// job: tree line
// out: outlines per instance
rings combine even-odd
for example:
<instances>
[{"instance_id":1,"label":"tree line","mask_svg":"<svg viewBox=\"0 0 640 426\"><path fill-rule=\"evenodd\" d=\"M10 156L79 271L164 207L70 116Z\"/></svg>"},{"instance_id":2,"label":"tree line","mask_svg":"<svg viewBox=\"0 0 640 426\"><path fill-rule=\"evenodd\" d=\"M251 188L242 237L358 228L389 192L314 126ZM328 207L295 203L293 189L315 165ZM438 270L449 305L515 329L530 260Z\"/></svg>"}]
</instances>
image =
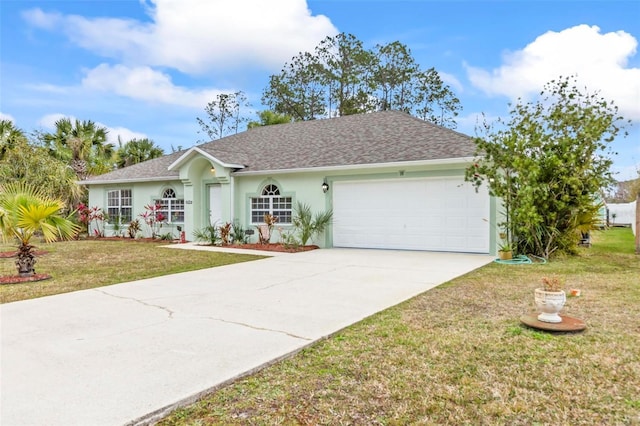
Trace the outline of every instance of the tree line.
<instances>
[{"instance_id":1,"label":"tree line","mask_svg":"<svg viewBox=\"0 0 640 426\"><path fill-rule=\"evenodd\" d=\"M220 94L205 107L206 118L196 118L202 132L210 139L218 139L226 135L238 132L246 123L248 128L285 122L321 119L386 110L404 111L416 117L450 128L456 128L455 118L462 108L459 100L434 68L422 68L415 60L409 48L398 41L368 49L352 34L341 33L333 37L327 37L317 45L313 52L300 52L284 65L280 72L270 76L268 85L263 91L261 101L269 109L260 113L260 121L250 121L242 112L250 106L243 91Z\"/></svg>"},{"instance_id":2,"label":"tree line","mask_svg":"<svg viewBox=\"0 0 640 426\"><path fill-rule=\"evenodd\" d=\"M62 200L69 210L82 201L86 201L86 189L76 183L91 177L164 155L164 151L148 138L134 139L124 142L118 138L118 146L107 141L108 130L89 120L72 120L68 118L63 118L55 122L55 130L51 132L42 132L38 131L28 134L8 120L0 120L0 181L3 185L15 182L25 183L41 190L53 198Z\"/></svg>"}]
</instances>

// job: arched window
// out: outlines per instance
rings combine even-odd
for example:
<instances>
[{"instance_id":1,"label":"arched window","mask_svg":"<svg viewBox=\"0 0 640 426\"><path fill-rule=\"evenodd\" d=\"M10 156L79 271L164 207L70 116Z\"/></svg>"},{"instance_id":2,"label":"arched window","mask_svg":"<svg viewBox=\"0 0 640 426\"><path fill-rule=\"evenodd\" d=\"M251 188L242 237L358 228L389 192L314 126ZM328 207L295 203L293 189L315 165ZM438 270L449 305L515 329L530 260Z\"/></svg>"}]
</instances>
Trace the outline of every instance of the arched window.
<instances>
[{"instance_id":1,"label":"arched window","mask_svg":"<svg viewBox=\"0 0 640 426\"><path fill-rule=\"evenodd\" d=\"M155 200L155 204L161 206L160 213L166 218L165 221L169 223L184 223L184 199L178 199L175 191L171 188L167 188L163 191L162 198Z\"/></svg>"},{"instance_id":2,"label":"arched window","mask_svg":"<svg viewBox=\"0 0 640 426\"><path fill-rule=\"evenodd\" d=\"M266 184L263 189L260 196L251 198L251 223L256 225L264 223L264 217L267 213L278 218L278 223L285 224L290 224L292 221L292 197L281 196L280 190L277 185L271 184Z\"/></svg>"}]
</instances>

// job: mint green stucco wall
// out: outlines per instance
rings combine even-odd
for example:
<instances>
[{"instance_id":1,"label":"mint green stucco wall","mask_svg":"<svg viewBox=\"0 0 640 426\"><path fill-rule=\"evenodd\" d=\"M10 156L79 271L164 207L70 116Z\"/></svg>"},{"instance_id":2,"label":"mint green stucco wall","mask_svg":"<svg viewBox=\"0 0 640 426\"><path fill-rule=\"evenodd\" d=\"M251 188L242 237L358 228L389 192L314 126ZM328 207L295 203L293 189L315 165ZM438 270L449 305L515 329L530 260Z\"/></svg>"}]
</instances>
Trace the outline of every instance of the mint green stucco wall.
<instances>
[{"instance_id":1,"label":"mint green stucco wall","mask_svg":"<svg viewBox=\"0 0 640 426\"><path fill-rule=\"evenodd\" d=\"M256 229L251 223L250 210L250 199L259 195L266 184L272 183L277 185L284 196L291 196L294 206L299 202L309 204L314 213L332 209L332 194L334 183L342 181L388 179L393 180L410 178L463 176L465 164L443 164L412 166L393 166L364 169L350 169L320 172L299 172L250 175L233 175L229 169L197 154L180 166L180 179L166 182L155 182L109 185L89 185L89 204L101 206L106 210L107 200L107 191L112 189L129 188L133 190L134 217L143 212L145 205L160 197L164 188L169 187L173 188L178 196L185 199L185 222L183 226L187 240L193 240L193 232L209 225L209 185L220 185L222 223L237 220L247 229ZM490 245L492 254L495 254L498 241L499 204L492 197L490 205ZM330 226L323 235L313 242L322 247L331 247L333 230ZM277 228L290 229L289 225L277 225L272 238L273 243L281 239ZM177 239L179 235L174 224L167 227L167 232L172 232ZM326 194L322 192L321 186L325 179L331 188ZM251 241L257 241L257 235L253 235ZM213 165L215 172L210 171Z\"/></svg>"},{"instance_id":2,"label":"mint green stucco wall","mask_svg":"<svg viewBox=\"0 0 640 426\"><path fill-rule=\"evenodd\" d=\"M149 182L127 183L92 185L89 188L89 207L97 206L102 208L105 213L107 210L107 193L112 190L128 189L132 189L132 213L133 219L139 218L143 235L146 237L150 237L150 231L139 216L141 213L145 212L145 206L153 203L155 199L161 198L164 190L170 188L174 190L178 199L184 197L184 187L181 181L175 179L174 181L158 182ZM180 237L176 227L184 224L176 223L168 223L162 225L161 234L170 233L176 238ZM111 224L105 225L105 236L113 236L116 232L115 227ZM121 232L126 235L127 227L125 223L121 228ZM96 224L91 224L89 231L92 234Z\"/></svg>"},{"instance_id":3,"label":"mint green stucco wall","mask_svg":"<svg viewBox=\"0 0 640 426\"><path fill-rule=\"evenodd\" d=\"M321 188L325 173L291 173L286 174L259 176L243 176L235 178L235 216L243 224L246 229L255 229L255 226L251 224L250 199L259 195L266 184L277 184L283 196L291 196L294 208L298 201L309 205L314 213L330 209L330 191L326 195ZM276 242L280 240L279 227L285 231L291 229L291 225L277 224L271 241ZM327 236L331 234L330 229L314 243L322 247L329 246ZM257 241L257 234L250 240Z\"/></svg>"},{"instance_id":4,"label":"mint green stucco wall","mask_svg":"<svg viewBox=\"0 0 640 426\"><path fill-rule=\"evenodd\" d=\"M464 164L458 165L443 165L400 167L379 167L374 169L344 170L328 172L310 172L277 174L254 176L239 176L235 178L235 208L236 216L246 227L250 227L250 198L257 196L264 186L269 183L277 184L284 196L292 196L294 207L297 200L310 205L313 212L319 212L332 209L332 192L334 184L341 181L370 180L377 180L382 179L389 180L428 177L439 177L464 176ZM492 198L490 202L490 215L487 219L492 230L497 230L496 215L498 208L496 200ZM330 225L321 238L313 243L323 247L331 247L333 231ZM492 254L496 254L496 246L499 232L495 231L490 234L490 245ZM330 188L326 194L322 192L321 185L326 180ZM272 241L277 241L279 237L276 229ZM287 226L279 225L286 230Z\"/></svg>"}]
</instances>

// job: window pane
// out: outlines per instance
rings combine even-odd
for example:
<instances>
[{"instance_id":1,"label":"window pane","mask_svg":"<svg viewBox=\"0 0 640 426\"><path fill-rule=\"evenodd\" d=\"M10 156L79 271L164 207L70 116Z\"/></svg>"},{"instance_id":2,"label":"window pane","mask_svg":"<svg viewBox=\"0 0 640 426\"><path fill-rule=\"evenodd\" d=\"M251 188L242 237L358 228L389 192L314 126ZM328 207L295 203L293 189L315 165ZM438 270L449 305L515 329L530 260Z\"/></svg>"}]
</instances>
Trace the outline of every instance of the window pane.
<instances>
[{"instance_id":1,"label":"window pane","mask_svg":"<svg viewBox=\"0 0 640 426\"><path fill-rule=\"evenodd\" d=\"M270 212L268 211L259 210L255 210L251 212L251 221L253 224L257 224L264 223L264 216Z\"/></svg>"},{"instance_id":2,"label":"window pane","mask_svg":"<svg viewBox=\"0 0 640 426\"><path fill-rule=\"evenodd\" d=\"M113 223L117 220L121 223L129 223L132 219L132 191L129 189L123 189L121 190L116 190L108 191L107 196L107 213L111 222Z\"/></svg>"},{"instance_id":3,"label":"window pane","mask_svg":"<svg viewBox=\"0 0 640 426\"><path fill-rule=\"evenodd\" d=\"M131 190L126 189L128 190L121 190L121 205L124 206L132 206L132 199Z\"/></svg>"},{"instance_id":4,"label":"window pane","mask_svg":"<svg viewBox=\"0 0 640 426\"><path fill-rule=\"evenodd\" d=\"M120 222L121 223L128 223L132 221L132 209L129 207L125 207L121 209Z\"/></svg>"},{"instance_id":5,"label":"window pane","mask_svg":"<svg viewBox=\"0 0 640 426\"><path fill-rule=\"evenodd\" d=\"M266 185L263 190L262 193L263 196L276 195L280 195L280 193L279 188L275 185L269 184L271 185Z\"/></svg>"},{"instance_id":6,"label":"window pane","mask_svg":"<svg viewBox=\"0 0 640 426\"><path fill-rule=\"evenodd\" d=\"M292 198L290 197L274 197L273 200L273 209L291 209L292 207Z\"/></svg>"},{"instance_id":7,"label":"window pane","mask_svg":"<svg viewBox=\"0 0 640 426\"><path fill-rule=\"evenodd\" d=\"M291 211L274 211L273 214L274 216L278 217L278 223L281 223L288 224L292 222L292 216Z\"/></svg>"},{"instance_id":8,"label":"window pane","mask_svg":"<svg viewBox=\"0 0 640 426\"><path fill-rule=\"evenodd\" d=\"M108 194L108 202L107 204L109 207L114 206L119 206L119 191L109 191Z\"/></svg>"}]
</instances>

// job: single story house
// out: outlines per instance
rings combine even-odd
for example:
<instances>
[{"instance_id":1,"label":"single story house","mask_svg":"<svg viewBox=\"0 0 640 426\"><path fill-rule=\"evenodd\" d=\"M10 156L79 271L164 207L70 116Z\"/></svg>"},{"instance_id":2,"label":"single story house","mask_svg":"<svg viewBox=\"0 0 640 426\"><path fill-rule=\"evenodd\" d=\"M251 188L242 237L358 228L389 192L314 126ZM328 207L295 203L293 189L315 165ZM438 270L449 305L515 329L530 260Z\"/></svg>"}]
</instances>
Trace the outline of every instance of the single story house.
<instances>
[{"instance_id":1,"label":"single story house","mask_svg":"<svg viewBox=\"0 0 640 426\"><path fill-rule=\"evenodd\" d=\"M322 247L345 247L488 253L496 252L496 202L484 185L477 193L472 184L464 181L464 171L473 161L475 146L471 137L397 111L386 111L336 118L259 127L82 181L89 188L89 206L98 206L125 225L145 211L145 205L159 204L166 219L161 232L172 232L175 237L179 226L189 240L193 240L193 232L209 225L237 221L246 229L257 229L267 212L280 218L276 228L289 229L297 201L308 204L314 213L332 209L334 216L332 224L315 243ZM278 242L278 233L274 232L271 242Z\"/></svg>"}]
</instances>

